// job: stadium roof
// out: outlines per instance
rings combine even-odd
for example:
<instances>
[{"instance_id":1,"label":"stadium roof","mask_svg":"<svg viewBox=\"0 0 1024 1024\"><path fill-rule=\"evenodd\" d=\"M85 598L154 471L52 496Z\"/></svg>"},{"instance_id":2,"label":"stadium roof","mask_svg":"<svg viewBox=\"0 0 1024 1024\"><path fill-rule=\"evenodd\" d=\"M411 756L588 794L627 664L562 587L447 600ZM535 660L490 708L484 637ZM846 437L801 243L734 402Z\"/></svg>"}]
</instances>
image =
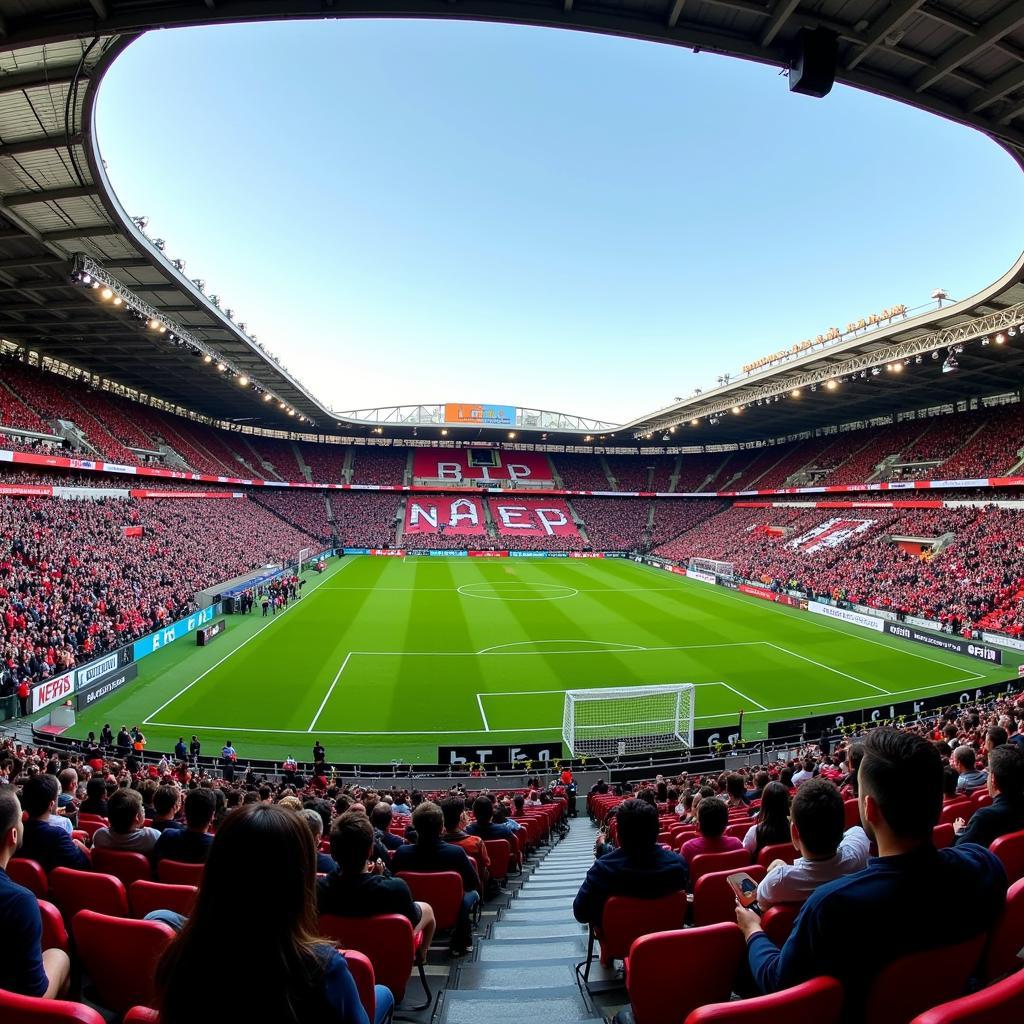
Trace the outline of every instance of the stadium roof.
<instances>
[{"instance_id":1,"label":"stadium roof","mask_svg":"<svg viewBox=\"0 0 1024 1024\"><path fill-rule=\"evenodd\" d=\"M632 36L789 67L796 34L803 28L826 28L838 37L837 81L911 104L990 134L1024 167L1024 0L558 0L461 0L440 6L432 0L370 0L354 10L336 10L332 0L0 0L0 337L214 418L280 429L333 431L339 417L265 352L149 240L119 205L105 176L96 145L93 111L97 89L107 67L138 33L154 28L295 17L404 16L504 21ZM799 400L773 400L794 373L840 373L832 364L861 357L894 340L923 345L922 336L951 324L1011 308L1024 299L1020 262L1005 277L976 298L828 346L640 419L616 434L620 440L667 430L676 423L705 416L699 443L766 437L836 421L835 395L808 387ZM866 377L864 384L845 385L841 419L878 416L899 407L1018 387L1024 360L1008 346L967 345L957 372ZM71 283L76 265L125 298L116 309L82 281ZM772 398L772 415L756 416L758 394ZM755 405L741 415L711 411L749 402ZM151 139L154 126L142 125L139 139ZM813 225L805 226L806 244L814 244ZM166 329L162 334L148 325L155 317ZM370 425L353 423L350 430L370 431Z\"/></svg>"}]
</instances>

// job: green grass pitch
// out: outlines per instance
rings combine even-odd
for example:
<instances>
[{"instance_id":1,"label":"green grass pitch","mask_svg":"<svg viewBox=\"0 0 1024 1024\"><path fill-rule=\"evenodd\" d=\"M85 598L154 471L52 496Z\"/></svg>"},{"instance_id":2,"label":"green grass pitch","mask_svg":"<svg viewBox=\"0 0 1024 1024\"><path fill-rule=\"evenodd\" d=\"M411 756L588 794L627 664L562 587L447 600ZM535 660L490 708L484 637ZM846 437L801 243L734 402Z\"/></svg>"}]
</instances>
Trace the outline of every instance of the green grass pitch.
<instances>
[{"instance_id":1,"label":"green grass pitch","mask_svg":"<svg viewBox=\"0 0 1024 1024\"><path fill-rule=\"evenodd\" d=\"M243 762L248 758L308 757L315 738L325 743L329 760L386 763L393 759L436 762L438 744L559 740L564 689L681 682L696 683L696 725L728 724L745 710L745 738L764 736L767 721L930 694L1011 677L1017 665L991 666L678 577L625 560L565 560L348 557L333 563L323 576L310 575L303 598L277 617L231 616L225 633L204 649L187 638L141 661L139 679L81 717L72 734L141 723L151 749L171 749L179 735L198 734L207 753L215 753L230 736Z\"/></svg>"}]
</instances>

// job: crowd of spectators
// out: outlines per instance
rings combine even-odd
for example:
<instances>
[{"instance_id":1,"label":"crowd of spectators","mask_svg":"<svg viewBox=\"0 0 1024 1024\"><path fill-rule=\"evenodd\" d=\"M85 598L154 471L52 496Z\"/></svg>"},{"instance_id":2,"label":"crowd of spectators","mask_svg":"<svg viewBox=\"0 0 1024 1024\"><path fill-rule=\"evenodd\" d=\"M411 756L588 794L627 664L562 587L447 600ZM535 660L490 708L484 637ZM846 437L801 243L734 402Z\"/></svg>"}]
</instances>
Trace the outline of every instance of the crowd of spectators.
<instances>
[{"instance_id":1,"label":"crowd of spectators","mask_svg":"<svg viewBox=\"0 0 1024 1024\"><path fill-rule=\"evenodd\" d=\"M573 497L571 501L573 507L583 520L590 545L595 550L639 550L643 545L651 508L651 501L629 498Z\"/></svg>"},{"instance_id":2,"label":"crowd of spectators","mask_svg":"<svg viewBox=\"0 0 1024 1024\"><path fill-rule=\"evenodd\" d=\"M402 448L367 446L357 446L353 450L351 483L356 484L402 486L405 482L405 474L410 449Z\"/></svg>"},{"instance_id":3,"label":"crowd of spectators","mask_svg":"<svg viewBox=\"0 0 1024 1024\"><path fill-rule=\"evenodd\" d=\"M325 492L306 490L290 490L274 488L264 488L252 493L252 499L286 522L324 545L329 544L333 535L333 526L328 519Z\"/></svg>"},{"instance_id":4,"label":"crowd of spectators","mask_svg":"<svg viewBox=\"0 0 1024 1024\"><path fill-rule=\"evenodd\" d=\"M301 482L306 480L301 468L292 442L276 439L265 438L258 435L244 435L243 439L257 455L256 470L263 470L263 464L268 464L272 467L274 478L284 481Z\"/></svg>"},{"instance_id":5,"label":"crowd of spectators","mask_svg":"<svg viewBox=\"0 0 1024 1024\"><path fill-rule=\"evenodd\" d=\"M334 529L341 547L385 548L394 546L396 534L400 494L396 492L364 491L336 491L331 493L330 499L334 515Z\"/></svg>"},{"instance_id":6,"label":"crowd of spectators","mask_svg":"<svg viewBox=\"0 0 1024 1024\"><path fill-rule=\"evenodd\" d=\"M351 449L348 445L300 443L300 447L304 461L311 471L312 480L317 483L346 483L344 469L346 458Z\"/></svg>"},{"instance_id":7,"label":"crowd of spectators","mask_svg":"<svg viewBox=\"0 0 1024 1024\"><path fill-rule=\"evenodd\" d=\"M559 454L549 456L554 468L564 487L570 490L590 490L611 491L613 487L603 467L599 456L575 454Z\"/></svg>"}]
</instances>

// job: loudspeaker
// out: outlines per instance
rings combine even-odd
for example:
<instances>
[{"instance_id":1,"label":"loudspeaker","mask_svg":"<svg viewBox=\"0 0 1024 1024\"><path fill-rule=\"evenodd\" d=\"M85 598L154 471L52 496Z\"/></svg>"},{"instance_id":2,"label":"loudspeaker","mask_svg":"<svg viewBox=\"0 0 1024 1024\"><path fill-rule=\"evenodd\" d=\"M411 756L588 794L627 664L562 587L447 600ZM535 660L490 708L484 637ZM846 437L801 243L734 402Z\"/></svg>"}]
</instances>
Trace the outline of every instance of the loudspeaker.
<instances>
[{"instance_id":1,"label":"loudspeaker","mask_svg":"<svg viewBox=\"0 0 1024 1024\"><path fill-rule=\"evenodd\" d=\"M835 80L838 55L838 38L835 32L820 27L815 29L801 28L795 38L790 62L789 87L791 92L822 98L830 92Z\"/></svg>"}]
</instances>

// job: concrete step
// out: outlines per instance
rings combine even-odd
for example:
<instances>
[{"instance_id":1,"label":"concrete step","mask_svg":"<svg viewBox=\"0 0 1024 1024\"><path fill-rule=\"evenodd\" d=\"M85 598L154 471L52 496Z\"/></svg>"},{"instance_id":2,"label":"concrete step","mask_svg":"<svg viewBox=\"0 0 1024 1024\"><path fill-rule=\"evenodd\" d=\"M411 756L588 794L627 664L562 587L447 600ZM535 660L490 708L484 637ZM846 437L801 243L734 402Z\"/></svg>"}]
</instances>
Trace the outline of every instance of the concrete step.
<instances>
[{"instance_id":1,"label":"concrete step","mask_svg":"<svg viewBox=\"0 0 1024 1024\"><path fill-rule=\"evenodd\" d=\"M522 924L557 924L574 921L570 902L561 907L551 910L542 910L534 909L533 905L523 908L514 906L500 916L499 923Z\"/></svg>"},{"instance_id":2,"label":"concrete step","mask_svg":"<svg viewBox=\"0 0 1024 1024\"><path fill-rule=\"evenodd\" d=\"M541 1015L546 1024L573 1024L598 1020L586 1006L575 985L564 985L559 987L524 991L454 990L445 993L439 1024L490 1024L494 1022L520 1022L530 1014Z\"/></svg>"},{"instance_id":3,"label":"concrete step","mask_svg":"<svg viewBox=\"0 0 1024 1024\"><path fill-rule=\"evenodd\" d=\"M501 922L493 926L491 938L497 940L523 940L553 938L575 938L582 934L582 926L573 920L564 920L560 922L545 922L532 924L515 922Z\"/></svg>"},{"instance_id":4,"label":"concrete step","mask_svg":"<svg viewBox=\"0 0 1024 1024\"><path fill-rule=\"evenodd\" d=\"M499 990L504 989L527 993L534 988L554 988L574 983L574 962L570 959L564 958L555 962L539 964L492 966L473 964L466 965L459 971L458 986L460 991Z\"/></svg>"},{"instance_id":5,"label":"concrete step","mask_svg":"<svg viewBox=\"0 0 1024 1024\"><path fill-rule=\"evenodd\" d=\"M491 939L480 943L476 963L510 963L533 961L545 961L552 957L582 957L586 950L585 937L581 934L573 938L549 938L524 941Z\"/></svg>"}]
</instances>

